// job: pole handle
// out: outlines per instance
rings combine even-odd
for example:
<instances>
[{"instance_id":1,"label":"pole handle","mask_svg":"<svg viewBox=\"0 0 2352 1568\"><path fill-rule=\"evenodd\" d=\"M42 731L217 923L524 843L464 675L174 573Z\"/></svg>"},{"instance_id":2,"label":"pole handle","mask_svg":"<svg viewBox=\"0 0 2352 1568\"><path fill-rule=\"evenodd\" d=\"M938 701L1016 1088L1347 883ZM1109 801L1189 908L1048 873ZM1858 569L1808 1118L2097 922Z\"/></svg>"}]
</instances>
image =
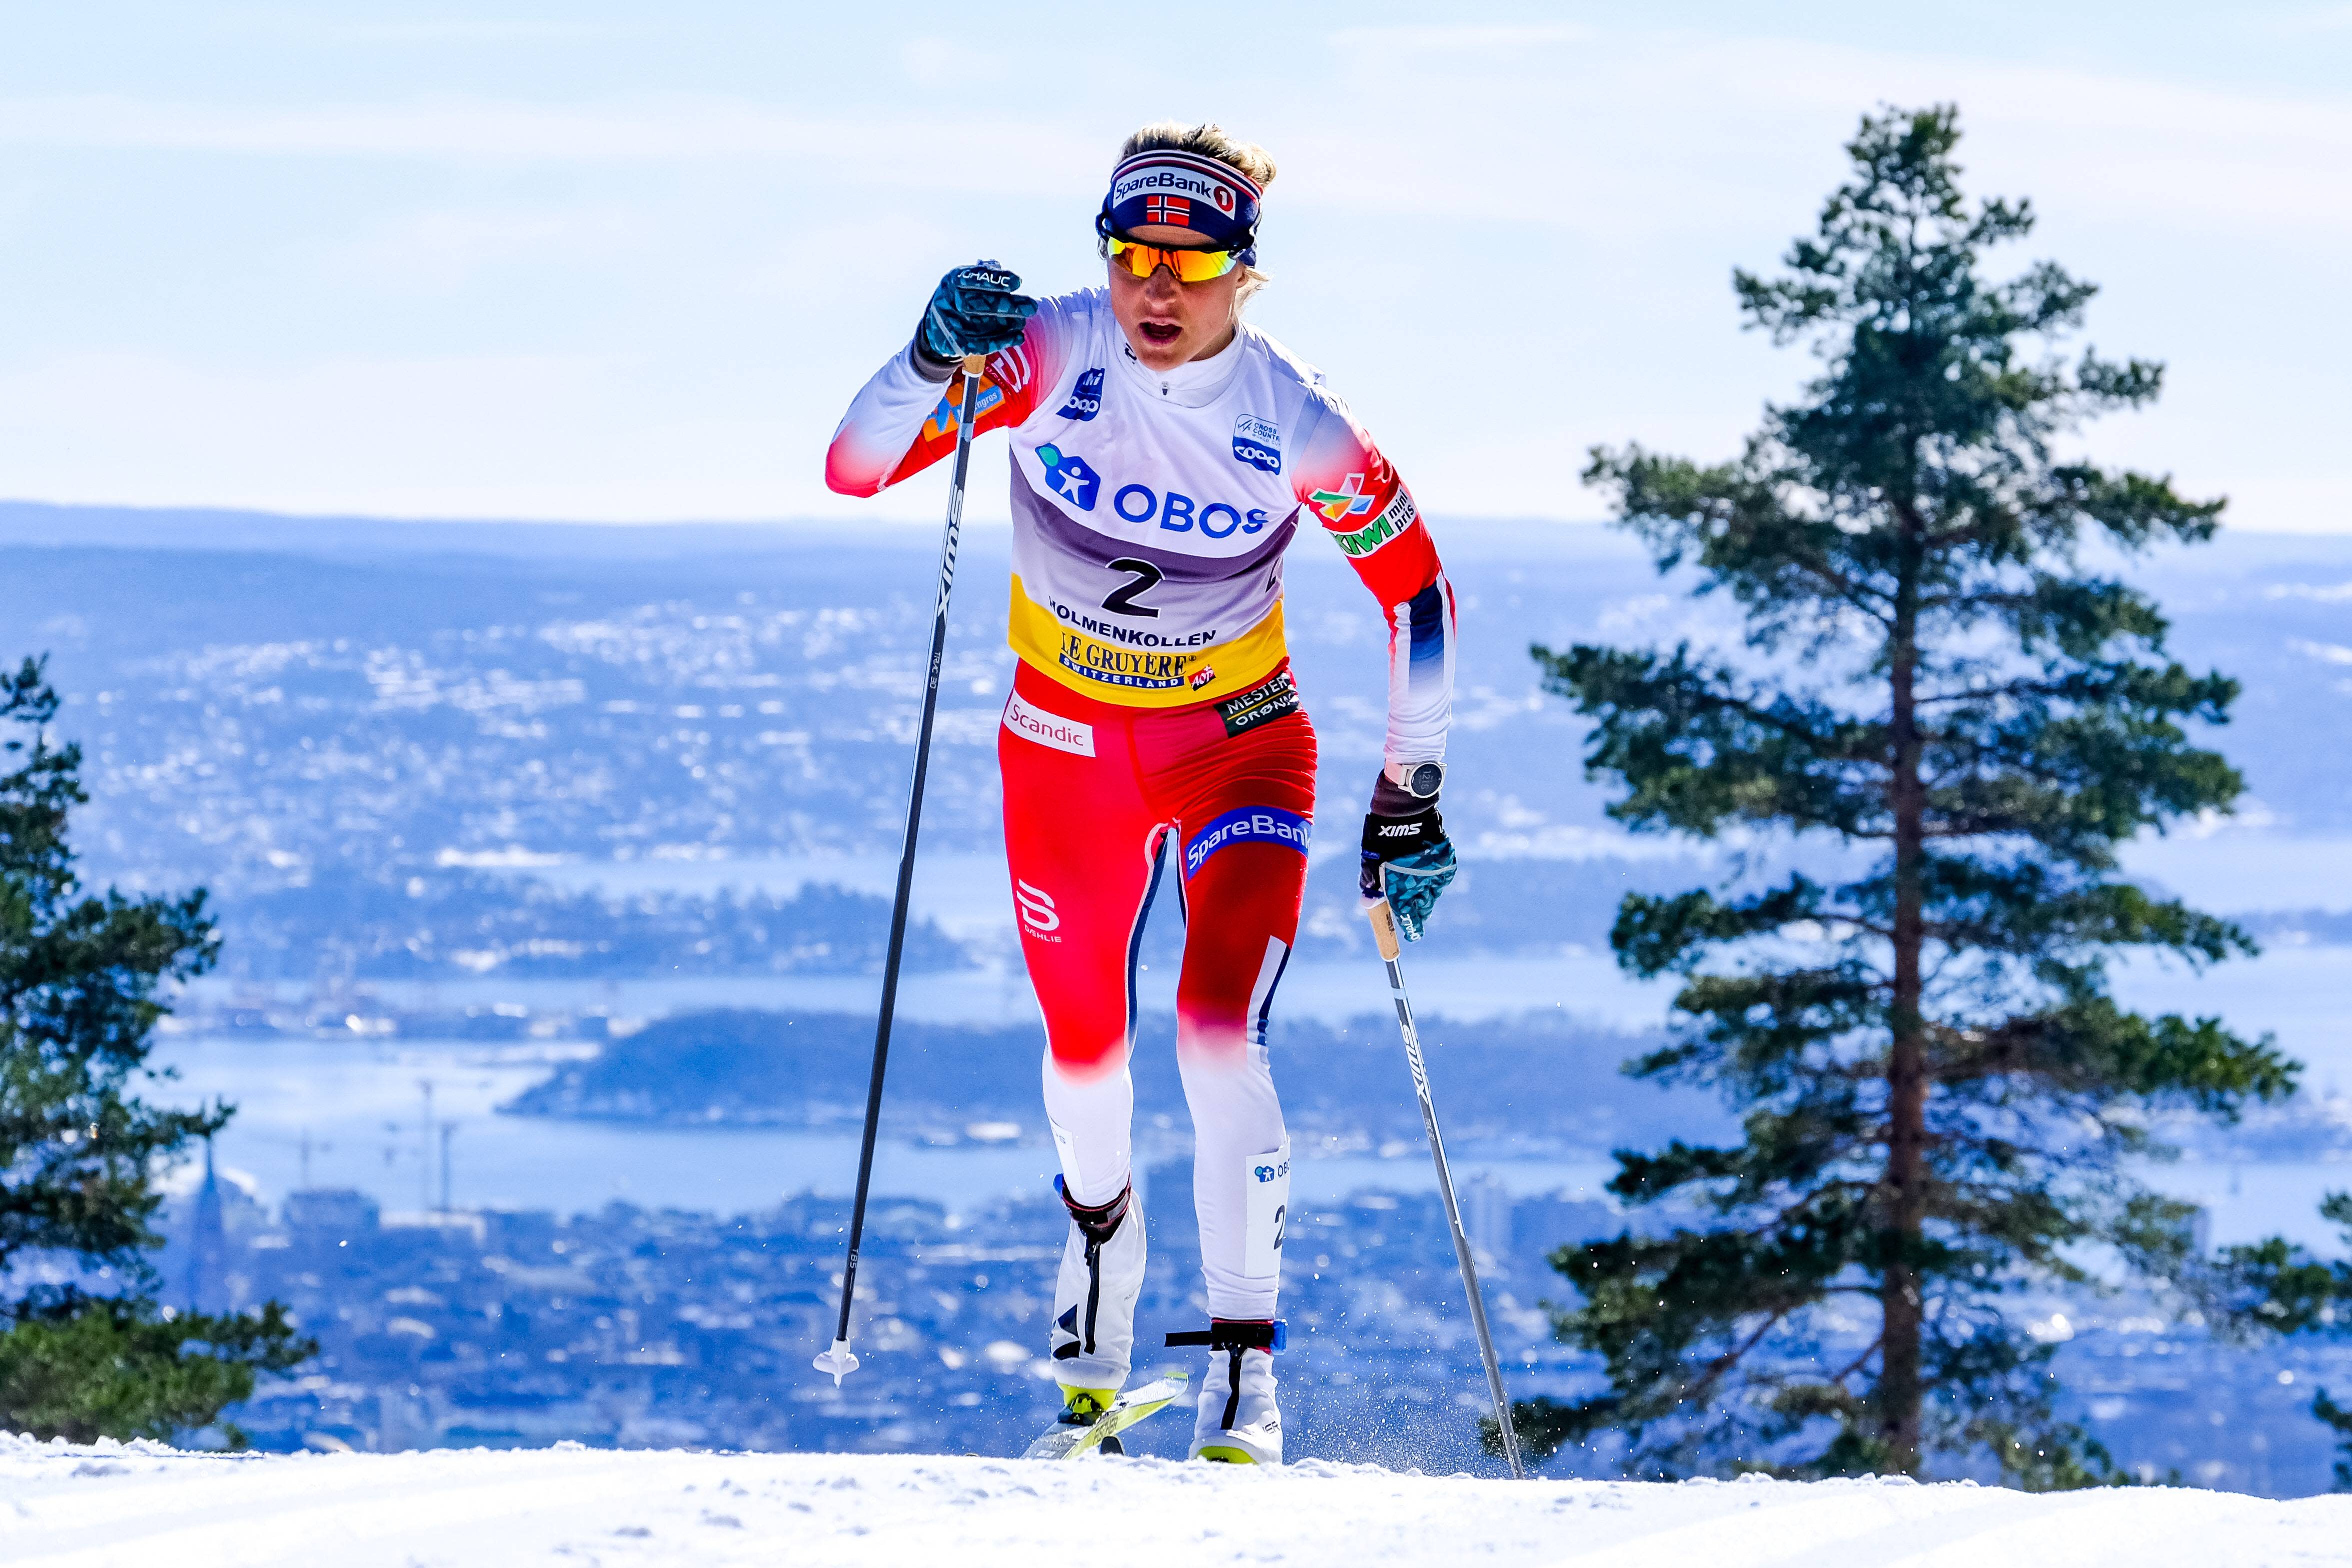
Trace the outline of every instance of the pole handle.
<instances>
[{"instance_id":1,"label":"pole handle","mask_svg":"<svg viewBox=\"0 0 2352 1568\"><path fill-rule=\"evenodd\" d=\"M976 401L971 391L977 388L983 376L987 356L980 353L970 353L962 356L960 362L961 385L960 407L976 407Z\"/></svg>"},{"instance_id":2,"label":"pole handle","mask_svg":"<svg viewBox=\"0 0 2352 1568\"><path fill-rule=\"evenodd\" d=\"M1380 955L1384 960L1392 962L1398 959L1401 952L1400 940L1391 906L1384 897L1366 905Z\"/></svg>"}]
</instances>

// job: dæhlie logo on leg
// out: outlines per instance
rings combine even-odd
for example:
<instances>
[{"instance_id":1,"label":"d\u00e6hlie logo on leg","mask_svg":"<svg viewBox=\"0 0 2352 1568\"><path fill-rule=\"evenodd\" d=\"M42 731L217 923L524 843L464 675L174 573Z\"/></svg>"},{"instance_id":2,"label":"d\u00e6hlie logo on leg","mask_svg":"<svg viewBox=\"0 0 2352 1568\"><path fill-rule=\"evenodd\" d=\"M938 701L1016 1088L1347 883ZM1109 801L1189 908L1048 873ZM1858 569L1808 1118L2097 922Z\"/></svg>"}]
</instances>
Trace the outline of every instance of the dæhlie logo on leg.
<instances>
[{"instance_id":1,"label":"d\u00e6hlie logo on leg","mask_svg":"<svg viewBox=\"0 0 2352 1568\"><path fill-rule=\"evenodd\" d=\"M1058 930L1061 921L1053 897L1027 882L1016 880L1015 895L1022 921L1028 933L1044 940L1058 942L1060 938L1051 934Z\"/></svg>"}]
</instances>

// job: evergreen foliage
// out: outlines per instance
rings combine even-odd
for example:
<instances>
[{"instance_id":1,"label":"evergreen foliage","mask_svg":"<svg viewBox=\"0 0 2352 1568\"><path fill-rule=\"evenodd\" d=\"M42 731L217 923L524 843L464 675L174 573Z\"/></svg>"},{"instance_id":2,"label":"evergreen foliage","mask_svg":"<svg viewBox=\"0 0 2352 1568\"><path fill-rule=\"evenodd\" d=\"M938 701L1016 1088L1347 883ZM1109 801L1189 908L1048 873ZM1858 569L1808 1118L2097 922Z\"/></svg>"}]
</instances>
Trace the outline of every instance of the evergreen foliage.
<instances>
[{"instance_id":1,"label":"evergreen foliage","mask_svg":"<svg viewBox=\"0 0 2352 1568\"><path fill-rule=\"evenodd\" d=\"M86 1443L99 1437L165 1439L215 1423L224 1411L251 1396L257 1371L287 1372L314 1353L314 1345L298 1337L278 1301L250 1314L173 1313L142 1294L105 1298L64 1292L19 1303L0 1343L0 1425L37 1437ZM231 1424L226 1427L232 1447L243 1447L243 1435Z\"/></svg>"},{"instance_id":2,"label":"evergreen foliage","mask_svg":"<svg viewBox=\"0 0 2352 1568\"><path fill-rule=\"evenodd\" d=\"M1626 897L1611 936L1622 967L1640 977L1679 977L1677 1037L1627 1071L1717 1090L1744 1119L1740 1142L1621 1153L1612 1191L1629 1203L1665 1205L1664 1222L1553 1256L1581 1301L1555 1314L1561 1338L1606 1358L1605 1391L1517 1407L1538 1453L1611 1432L1631 1471L1659 1476L1752 1469L1790 1476L1988 1470L2037 1490L2117 1479L2104 1451L2055 1412L2049 1354L2019 1322L2022 1291L2090 1282L2093 1258L2162 1281L2191 1263L2190 1208L2139 1186L2126 1161L2155 1150L2146 1113L2176 1105L2219 1115L2293 1092L2296 1064L2209 1019L2135 1016L2109 997L2105 965L2116 949L2157 950L2200 967L2253 949L2240 929L2118 879L2115 846L2145 829L2231 807L2242 782L2187 727L2223 723L2236 684L2166 659L2158 607L2097 563L2105 555L2210 538L2223 503L2183 498L2166 479L2093 465L2057 450L2080 421L2157 397L2158 364L2055 353L2095 291L2049 262L1995 281L1984 253L2032 231L2027 204L1963 197L1956 110L1866 116L1849 147L1853 171L1775 278L1735 275L1748 323L1816 352L1822 371L1727 463L1707 465L1633 447L1595 450L1587 472L1658 562L1740 607L1745 650L1534 649L1549 686L1592 719L1586 768L1623 787L1610 814L1635 829L1713 836L1740 829L1823 850L1776 885Z\"/></svg>"},{"instance_id":3,"label":"evergreen foliage","mask_svg":"<svg viewBox=\"0 0 2352 1568\"><path fill-rule=\"evenodd\" d=\"M202 891L175 899L84 894L66 838L68 811L83 802L78 747L52 747L46 733L59 703L38 661L0 675L0 720L14 727L0 753L0 1282L35 1260L68 1258L89 1278L121 1281L121 1293L100 1297L78 1288L25 1287L0 1312L0 1427L44 1437L158 1437L205 1425L251 1392L256 1370L286 1370L310 1354L275 1306L257 1315L171 1314L156 1303L148 1253L162 1243L151 1223L162 1199L151 1183L158 1166L227 1123L228 1107L181 1112L148 1106L135 1097L167 985L202 973L215 949Z\"/></svg>"},{"instance_id":4,"label":"evergreen foliage","mask_svg":"<svg viewBox=\"0 0 2352 1568\"><path fill-rule=\"evenodd\" d=\"M2332 1260L2321 1260L2301 1247L2274 1237L2259 1243L2225 1249L2223 1278L2241 1294L2233 1315L2284 1335L2352 1335L2352 1191L2329 1194L2321 1205L2321 1215L2341 1228L2347 1256ZM2315 1393L2311 1413L2337 1434L2339 1453L2333 1469L2336 1489L2352 1491L2352 1407L2338 1404L2324 1386Z\"/></svg>"},{"instance_id":5,"label":"evergreen foliage","mask_svg":"<svg viewBox=\"0 0 2352 1568\"><path fill-rule=\"evenodd\" d=\"M2352 1490L2352 1409L2336 1404L2324 1387L2315 1394L2312 1413L2338 1434L2338 1456L2333 1467L2334 1482L2337 1490Z\"/></svg>"}]
</instances>

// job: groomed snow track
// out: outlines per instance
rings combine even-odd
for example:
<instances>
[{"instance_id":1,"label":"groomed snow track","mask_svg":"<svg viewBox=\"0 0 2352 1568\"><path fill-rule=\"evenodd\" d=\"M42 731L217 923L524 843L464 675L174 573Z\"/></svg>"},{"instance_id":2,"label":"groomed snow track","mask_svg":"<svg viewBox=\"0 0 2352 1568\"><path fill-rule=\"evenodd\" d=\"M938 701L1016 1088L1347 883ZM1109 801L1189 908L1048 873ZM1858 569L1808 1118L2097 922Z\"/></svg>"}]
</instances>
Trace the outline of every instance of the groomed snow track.
<instances>
[{"instance_id":1,"label":"groomed snow track","mask_svg":"<svg viewBox=\"0 0 2352 1568\"><path fill-rule=\"evenodd\" d=\"M1094 1564L1578 1564L1581 1568L1740 1568L1766 1564L1898 1564L1962 1568L2118 1563L2135 1568L2352 1563L2352 1496L2277 1500L2186 1490L2139 1490L2035 1497L1984 1488L1872 1482L1652 1484L1445 1479L1314 1461L1265 1472L1112 1458L1056 1465L970 1458L621 1452L580 1448L278 1457L193 1454L145 1444L81 1448L0 1437L0 1561L15 1568L195 1568L333 1564L340 1568L790 1564L887 1564L935 1568Z\"/></svg>"}]
</instances>

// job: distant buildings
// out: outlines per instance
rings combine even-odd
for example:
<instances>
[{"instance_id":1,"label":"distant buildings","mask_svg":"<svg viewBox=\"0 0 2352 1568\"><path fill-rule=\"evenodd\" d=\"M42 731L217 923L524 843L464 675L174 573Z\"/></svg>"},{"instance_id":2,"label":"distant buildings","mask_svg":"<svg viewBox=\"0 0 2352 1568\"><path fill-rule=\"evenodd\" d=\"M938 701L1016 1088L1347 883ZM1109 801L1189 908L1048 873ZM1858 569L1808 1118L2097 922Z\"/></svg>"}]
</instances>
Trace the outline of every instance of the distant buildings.
<instances>
[{"instance_id":1,"label":"distant buildings","mask_svg":"<svg viewBox=\"0 0 2352 1568\"><path fill-rule=\"evenodd\" d=\"M933 1203L884 1198L869 1216L856 1341L865 1367L838 1390L807 1364L831 1337L846 1201L803 1195L762 1214L730 1217L610 1206L593 1215L484 1211L387 1213L353 1190L296 1192L274 1218L232 1183L208 1176L175 1214L167 1275L209 1309L282 1299L322 1350L298 1377L268 1383L233 1417L260 1448L384 1451L431 1446L525 1447L562 1440L625 1447L1016 1453L1056 1405L1043 1331L1064 1218L1049 1200L953 1216ZM1475 1429L1486 1401L1454 1258L1435 1197L1363 1191L1334 1205L1301 1205L1286 1241L1285 1310L1292 1333L1281 1366L1286 1422L1298 1453L1443 1470L1486 1467ZM2352 1347L2231 1348L2109 1302L2077 1305L2059 1367L2088 1423L2125 1464L2210 1486L2294 1492L2327 1487L2327 1440L2305 1412L2315 1383L2352 1388ZM1544 1303L1570 1294L1545 1254L1622 1224L1608 1205L1562 1195L1514 1199L1499 1184L1473 1179L1462 1187L1465 1226L1488 1273L1488 1297L1511 1393L1521 1398L1590 1386L1591 1361L1552 1340ZM1164 1331L1198 1326L1205 1314L1180 1162L1145 1173L1158 1201L1139 1333L1139 1370L1199 1370L1195 1354L1153 1350ZM1190 1423L1164 1417L1141 1428L1137 1452L1180 1452ZM1549 1473L1613 1474L1604 1456L1564 1454Z\"/></svg>"},{"instance_id":2,"label":"distant buildings","mask_svg":"<svg viewBox=\"0 0 2352 1568\"><path fill-rule=\"evenodd\" d=\"M173 1249L189 1300L217 1309L282 1299L322 1350L303 1375L268 1385L235 1417L260 1448L381 1450L435 1445L521 1446L568 1438L600 1444L1013 1452L1055 1407L1043 1331L1062 1218L1050 1204L1007 1205L960 1218L929 1203L883 1200L869 1218L856 1343L866 1368L838 1391L806 1367L831 1333L845 1203L803 1196L764 1214L730 1218L625 1207L566 1219L543 1212L385 1213L362 1193L329 1189L291 1194L274 1222L235 1188L212 1178L182 1205ZM1475 1430L1453 1402L1476 1377L1457 1280L1433 1197L1369 1195L1300 1216L1292 1231L1286 1375L1293 1428L1346 1457L1476 1465ZM1159 1334L1204 1319L1189 1219L1180 1204L1157 1222L1143 1312L1140 1364L1193 1371L1193 1354L1152 1351ZM1518 1373L1561 1358L1499 1261L1494 1297L1507 1351ZM1508 1198L1479 1190L1489 1239L1508 1235Z\"/></svg>"}]
</instances>

